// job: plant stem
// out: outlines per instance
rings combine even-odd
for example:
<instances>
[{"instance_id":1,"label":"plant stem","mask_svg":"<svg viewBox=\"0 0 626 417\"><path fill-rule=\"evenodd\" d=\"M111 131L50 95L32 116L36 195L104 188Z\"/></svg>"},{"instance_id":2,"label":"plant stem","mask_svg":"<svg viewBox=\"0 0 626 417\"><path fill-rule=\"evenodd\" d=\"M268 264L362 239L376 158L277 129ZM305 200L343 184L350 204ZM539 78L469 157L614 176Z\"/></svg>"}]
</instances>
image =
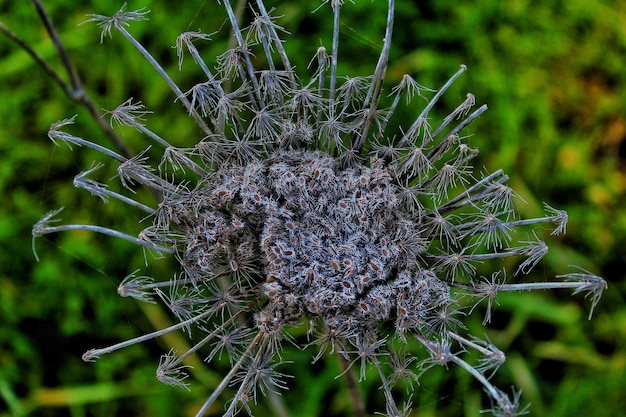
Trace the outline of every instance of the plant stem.
<instances>
[{"instance_id":1,"label":"plant stem","mask_svg":"<svg viewBox=\"0 0 626 417\"><path fill-rule=\"evenodd\" d=\"M345 380L346 387L348 391L351 405L354 412L354 417L366 417L366 413L362 396L358 388L358 384L354 372L349 363L341 353L337 353L337 356L342 373Z\"/></svg>"}]
</instances>

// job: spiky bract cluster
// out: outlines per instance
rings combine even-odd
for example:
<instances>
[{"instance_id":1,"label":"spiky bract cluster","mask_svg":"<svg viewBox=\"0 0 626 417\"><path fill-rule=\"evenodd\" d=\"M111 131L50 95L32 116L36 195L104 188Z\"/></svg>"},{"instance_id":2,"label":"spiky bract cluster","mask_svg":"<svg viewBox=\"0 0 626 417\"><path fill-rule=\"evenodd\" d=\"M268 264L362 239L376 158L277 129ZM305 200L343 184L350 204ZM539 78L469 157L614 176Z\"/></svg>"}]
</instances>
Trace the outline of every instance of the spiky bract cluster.
<instances>
[{"instance_id":1,"label":"spiky bract cluster","mask_svg":"<svg viewBox=\"0 0 626 417\"><path fill-rule=\"evenodd\" d=\"M150 335L86 353L85 360L176 329L187 329L197 344L187 352L163 355L156 374L165 383L186 386L184 358L204 348L209 360L225 352L233 367L197 414L202 415L230 383L238 389L225 414L230 416L266 391L285 387L278 365L286 328L306 322L318 348L316 360L332 352L341 356L350 369L358 360L363 378L369 365L377 370L385 394L388 416L402 415L393 398L391 386L402 379L414 379L419 372L433 364L457 363L482 383L493 400L495 414L517 415L519 394L511 398L491 385L486 375L501 364L505 356L489 342L459 334L464 327L455 314L459 297L465 293L488 301L486 322L498 292L550 288L571 288L591 294L595 305L606 283L587 272L565 275L565 282L506 284L498 271L489 279L477 276L476 263L510 257L518 258L515 274L527 274L545 254L548 246L534 234L527 241L516 236L518 228L542 222L553 223L555 233L565 232L567 213L547 206L545 218L518 220L513 207L514 192L506 185L507 176L500 170L475 177L470 163L478 153L459 132L486 110L486 105L469 114L475 100L472 94L437 125L429 121L430 111L447 88L466 68L462 67L427 104L411 125L388 125L402 98L410 99L423 89L407 74L391 92L386 105L383 90L393 22L394 2L390 0L384 47L372 76L341 79L337 74L340 2L330 2L336 20L331 53L320 47L316 56L317 67L306 82L294 72L278 34L279 29L260 0L253 9L255 18L248 29L241 29L227 0L225 4L238 45L220 57L215 72L205 64L193 42L209 39L201 33L183 33L176 42L181 61L185 48L207 77L184 93L126 28L131 20L144 20L146 11L119 12L112 17L91 16L109 36L113 28L123 34L162 75L205 136L192 148L177 148L145 126L146 111L140 103L129 100L110 113L114 122L135 128L166 148L157 173L143 153L131 159L60 130L74 119L54 124L50 138L96 149L120 162L119 177L130 190L138 183L153 189L163 198L153 209L86 177L98 167L77 176L75 184L104 199L116 197L153 216L154 222L136 238L97 226L51 224L56 211L45 216L33 229L33 236L69 229L88 229L121 237L162 253L173 253L183 270L170 281L158 282L131 274L120 284L119 293L147 301L156 293L181 322ZM431 357L419 360L415 351L391 348L410 339L421 342ZM258 70L250 60L255 46L267 57L268 69ZM460 356L470 348L483 356L474 366ZM183 180L175 180L181 170L187 173Z\"/></svg>"}]
</instances>

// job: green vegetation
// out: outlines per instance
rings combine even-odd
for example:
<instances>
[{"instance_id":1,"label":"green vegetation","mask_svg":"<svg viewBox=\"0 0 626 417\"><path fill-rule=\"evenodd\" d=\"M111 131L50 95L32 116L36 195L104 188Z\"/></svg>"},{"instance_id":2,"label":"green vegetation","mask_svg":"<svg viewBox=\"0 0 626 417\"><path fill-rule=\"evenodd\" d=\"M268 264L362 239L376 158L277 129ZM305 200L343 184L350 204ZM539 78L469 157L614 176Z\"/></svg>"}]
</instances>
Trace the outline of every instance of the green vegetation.
<instances>
[{"instance_id":1,"label":"green vegetation","mask_svg":"<svg viewBox=\"0 0 626 417\"><path fill-rule=\"evenodd\" d=\"M534 282L572 271L569 265L576 264L604 277L610 284L591 321L587 321L588 302L564 292L502 294L488 336L509 358L496 377L498 386L523 388L523 401L532 403L530 415L567 416L571 415L614 416L626 407L622 386L626 376L626 259L626 211L624 207L626 183L626 1L597 0L582 2L514 0L421 5L399 0L388 81L392 85L408 72L421 84L437 89L462 63L470 67L444 100L442 114L447 114L467 92L475 93L478 104L487 103L490 110L470 127L472 144L481 150L480 165L504 169L525 202L517 201L522 216L540 216L543 201L570 214L566 237L541 236L551 249L535 272ZM5 199L0 206L0 416L188 416L200 405L216 381L215 369L229 364L202 365L198 357L191 392L162 385L153 377L160 352L188 343L183 333L131 348L94 363L83 363L80 358L87 349L103 346L166 326L171 319L158 307L116 296L117 286L124 276L141 267L143 273L165 276L175 273L175 263L167 258L144 265L144 254L135 246L107 237L81 232L50 235L36 241L40 262L34 262L30 228L46 211L63 206L65 221L104 225L134 234L142 228L119 202L106 203L72 186L72 177L101 158L92 151L56 147L45 137L51 123L78 114L74 132L105 146L114 147L83 108L70 101L24 51L0 35L0 186ZM98 0L77 6L72 1L56 0L45 4L89 93L99 107L111 109L131 97L141 101L158 116L148 117L150 128L180 146L191 146L195 138L183 111L161 79L117 33L101 45L98 27L80 24L88 13L113 14L121 4ZM228 32L222 8L213 0L185 2L184 9L171 2L155 0L129 4L129 9L147 6L151 21L134 23L129 30L145 44L182 86L189 87L201 76L199 69L187 63L179 73L173 43L183 30L219 31L201 49L204 57L215 57L227 48ZM292 405L293 416L346 415L350 407L340 380L333 379L340 367L307 368L312 352L294 352L293 386L281 399ZM385 1L345 2L340 73L371 74L383 36ZM482 393L460 369L433 369L424 375L414 393L414 416L478 416ZM296 67L305 69L319 44L330 45L331 13L316 0L283 0L275 7L289 33L285 46ZM53 68L62 68L55 50L30 2L0 1L0 21L28 42ZM122 137L134 153L144 149L147 142L129 131ZM374 377L362 386L373 402L382 399ZM466 323L470 330L483 331L476 316Z\"/></svg>"}]
</instances>

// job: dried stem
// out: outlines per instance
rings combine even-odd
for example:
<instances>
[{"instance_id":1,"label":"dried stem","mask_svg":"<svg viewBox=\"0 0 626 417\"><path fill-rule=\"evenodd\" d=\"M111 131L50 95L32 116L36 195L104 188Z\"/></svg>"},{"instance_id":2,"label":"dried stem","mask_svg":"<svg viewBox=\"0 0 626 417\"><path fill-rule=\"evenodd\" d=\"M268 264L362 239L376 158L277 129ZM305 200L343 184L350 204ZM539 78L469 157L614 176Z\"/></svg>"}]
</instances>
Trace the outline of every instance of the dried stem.
<instances>
[{"instance_id":1,"label":"dried stem","mask_svg":"<svg viewBox=\"0 0 626 417\"><path fill-rule=\"evenodd\" d=\"M130 150L106 122L98 108L83 87L82 82L63 46L62 42L58 33L49 15L39 0L32 0L35 7L45 27L53 42L67 74L71 81L71 85L67 83L54 68L53 68L22 39L3 24L0 21L0 30L10 39L33 58L33 59L60 88L67 97L85 108L99 127L112 142L119 151L123 155L127 158L131 158L133 154Z\"/></svg>"},{"instance_id":2,"label":"dried stem","mask_svg":"<svg viewBox=\"0 0 626 417\"><path fill-rule=\"evenodd\" d=\"M353 369L342 353L338 352L336 354L342 372L341 373L345 381L347 391L348 389L349 399L354 413L354 417L366 417L366 411L365 411L363 398L358 388L358 383Z\"/></svg>"}]
</instances>

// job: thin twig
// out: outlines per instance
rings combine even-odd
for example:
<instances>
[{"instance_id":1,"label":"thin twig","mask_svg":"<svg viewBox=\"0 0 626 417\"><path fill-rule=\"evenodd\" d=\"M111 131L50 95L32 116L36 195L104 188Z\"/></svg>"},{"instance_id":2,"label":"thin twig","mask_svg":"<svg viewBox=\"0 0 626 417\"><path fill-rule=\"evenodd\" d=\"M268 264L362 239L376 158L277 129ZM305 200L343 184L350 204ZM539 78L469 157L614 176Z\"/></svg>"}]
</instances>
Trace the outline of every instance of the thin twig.
<instances>
[{"instance_id":1,"label":"thin twig","mask_svg":"<svg viewBox=\"0 0 626 417\"><path fill-rule=\"evenodd\" d=\"M57 52L68 75L75 93L79 95L82 91L81 81L63 45L59 35L55 28L51 19L40 0L31 0L36 9L48 33L49 34Z\"/></svg>"},{"instance_id":2,"label":"thin twig","mask_svg":"<svg viewBox=\"0 0 626 417\"><path fill-rule=\"evenodd\" d=\"M358 388L357 380L354 374L354 371L350 364L341 353L337 353L337 356L349 395L350 402L354 413L354 417L366 417L366 413L362 396Z\"/></svg>"},{"instance_id":3,"label":"thin twig","mask_svg":"<svg viewBox=\"0 0 626 417\"><path fill-rule=\"evenodd\" d=\"M72 84L72 91L69 98L85 107L91 116L103 131L126 158L131 158L133 154L130 150L106 122L102 116L101 112L85 91L83 87L82 82L62 44L60 37L51 19L40 0L32 0L33 3L47 31L50 36L61 59L64 67Z\"/></svg>"},{"instance_id":4,"label":"thin twig","mask_svg":"<svg viewBox=\"0 0 626 417\"><path fill-rule=\"evenodd\" d=\"M11 40L15 43L29 55L63 91L68 97L73 98L73 93L71 88L50 65L21 38L1 22L0 23L0 30Z\"/></svg>"},{"instance_id":5,"label":"thin twig","mask_svg":"<svg viewBox=\"0 0 626 417\"><path fill-rule=\"evenodd\" d=\"M376 115L382 90L383 82L385 78L391 46L394 18L394 13L395 7L394 0L388 0L388 10L385 34L384 45L379 57L374 76L366 98L363 104L363 110L368 110L367 116L364 125L353 146L360 154L364 145L371 125Z\"/></svg>"},{"instance_id":6,"label":"thin twig","mask_svg":"<svg viewBox=\"0 0 626 417\"><path fill-rule=\"evenodd\" d=\"M132 158L132 153L129 149L106 122L98 108L83 88L81 80L74 68L63 46L58 33L50 17L39 0L32 0L35 7L47 31L50 36L61 59L64 67L71 81L71 85L66 82L57 71L53 68L31 47L21 38L0 21L0 30L10 39L14 42L29 55L62 90L67 97L85 108L101 129L123 155L128 158Z\"/></svg>"}]
</instances>

